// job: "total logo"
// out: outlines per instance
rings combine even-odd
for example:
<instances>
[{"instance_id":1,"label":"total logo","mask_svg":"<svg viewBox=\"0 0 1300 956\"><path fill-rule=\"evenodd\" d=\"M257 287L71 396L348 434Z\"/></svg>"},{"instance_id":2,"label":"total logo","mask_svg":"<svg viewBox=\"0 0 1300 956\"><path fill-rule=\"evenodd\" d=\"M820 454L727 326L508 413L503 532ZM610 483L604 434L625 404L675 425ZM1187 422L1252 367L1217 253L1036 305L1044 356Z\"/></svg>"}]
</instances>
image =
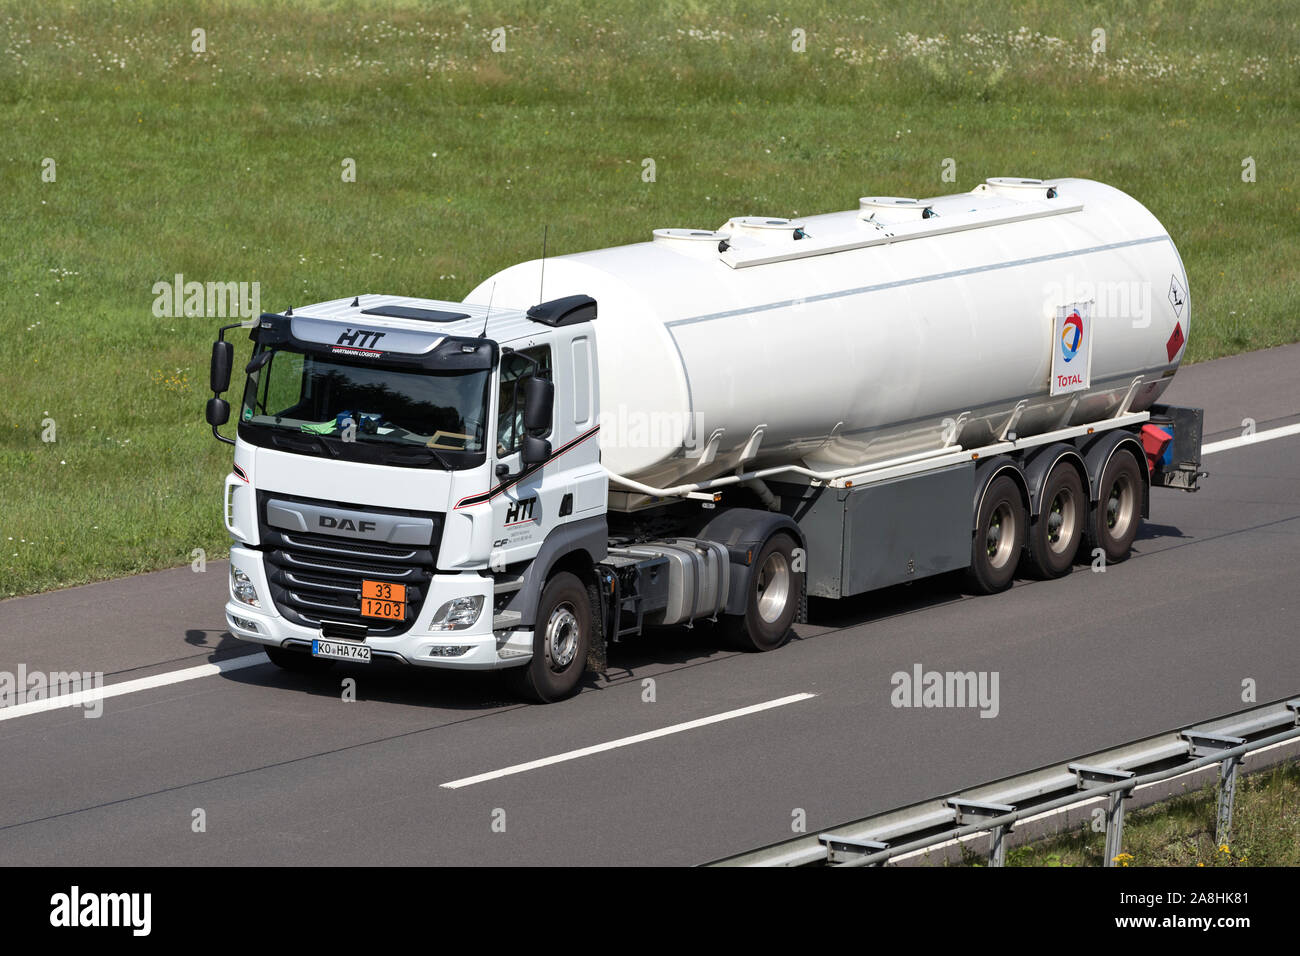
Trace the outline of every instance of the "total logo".
<instances>
[{"instance_id":1,"label":"total logo","mask_svg":"<svg viewBox=\"0 0 1300 956\"><path fill-rule=\"evenodd\" d=\"M1069 362L1077 355L1083 339L1083 321L1077 309L1065 318L1062 331L1061 346L1064 361Z\"/></svg>"}]
</instances>

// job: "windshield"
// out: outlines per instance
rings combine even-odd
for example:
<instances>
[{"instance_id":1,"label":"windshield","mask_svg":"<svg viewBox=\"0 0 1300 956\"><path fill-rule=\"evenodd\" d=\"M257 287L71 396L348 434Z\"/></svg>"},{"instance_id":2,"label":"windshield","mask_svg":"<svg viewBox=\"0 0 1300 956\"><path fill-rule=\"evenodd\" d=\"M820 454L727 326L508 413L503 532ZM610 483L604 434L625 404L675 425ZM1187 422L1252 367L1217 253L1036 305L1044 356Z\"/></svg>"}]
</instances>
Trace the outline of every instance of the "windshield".
<instances>
[{"instance_id":1,"label":"windshield","mask_svg":"<svg viewBox=\"0 0 1300 956\"><path fill-rule=\"evenodd\" d=\"M245 436L255 443L296 451L390 464L468 467L484 461L484 423L491 372L486 370L443 372L409 371L348 362L337 358L272 347L269 359L260 359L269 350L259 350L257 359L266 363L249 373L240 420Z\"/></svg>"}]
</instances>

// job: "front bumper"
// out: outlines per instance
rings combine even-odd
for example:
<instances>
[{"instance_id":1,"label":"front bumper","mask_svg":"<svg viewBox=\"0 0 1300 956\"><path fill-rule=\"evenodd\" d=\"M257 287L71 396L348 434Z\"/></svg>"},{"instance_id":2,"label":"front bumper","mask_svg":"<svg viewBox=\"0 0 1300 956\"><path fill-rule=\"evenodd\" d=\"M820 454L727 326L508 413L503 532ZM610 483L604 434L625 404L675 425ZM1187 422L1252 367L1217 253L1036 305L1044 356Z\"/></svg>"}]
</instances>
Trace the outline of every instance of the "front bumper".
<instances>
[{"instance_id":1,"label":"front bumper","mask_svg":"<svg viewBox=\"0 0 1300 956\"><path fill-rule=\"evenodd\" d=\"M423 667L470 670L498 669L523 665L531 659L532 631L492 631L493 585L492 578L470 573L466 574L434 574L430 583L430 590L413 625L403 634L391 636L369 636L365 642L372 650L371 655ZM242 640L275 646L311 646L312 641L321 637L320 630L291 622L278 613L272 600L261 553L247 548L232 547L230 563L248 575L257 592L259 607L253 607L229 595L225 606L226 622L232 634ZM447 600L476 593L484 597L484 606L476 623L463 631L430 631L429 626L437 612ZM447 648L465 649L450 657L437 651Z\"/></svg>"}]
</instances>

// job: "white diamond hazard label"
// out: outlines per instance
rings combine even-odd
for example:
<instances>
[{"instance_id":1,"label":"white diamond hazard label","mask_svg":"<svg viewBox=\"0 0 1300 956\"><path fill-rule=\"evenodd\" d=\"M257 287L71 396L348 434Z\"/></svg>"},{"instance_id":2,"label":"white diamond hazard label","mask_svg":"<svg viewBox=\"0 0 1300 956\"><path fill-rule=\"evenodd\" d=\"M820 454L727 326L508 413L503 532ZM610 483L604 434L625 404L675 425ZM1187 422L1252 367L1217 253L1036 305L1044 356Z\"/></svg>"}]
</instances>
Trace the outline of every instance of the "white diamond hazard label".
<instances>
[{"instance_id":1,"label":"white diamond hazard label","mask_svg":"<svg viewBox=\"0 0 1300 956\"><path fill-rule=\"evenodd\" d=\"M1168 296L1176 316L1180 318L1186 301L1186 293L1175 276L1171 276L1171 281Z\"/></svg>"}]
</instances>

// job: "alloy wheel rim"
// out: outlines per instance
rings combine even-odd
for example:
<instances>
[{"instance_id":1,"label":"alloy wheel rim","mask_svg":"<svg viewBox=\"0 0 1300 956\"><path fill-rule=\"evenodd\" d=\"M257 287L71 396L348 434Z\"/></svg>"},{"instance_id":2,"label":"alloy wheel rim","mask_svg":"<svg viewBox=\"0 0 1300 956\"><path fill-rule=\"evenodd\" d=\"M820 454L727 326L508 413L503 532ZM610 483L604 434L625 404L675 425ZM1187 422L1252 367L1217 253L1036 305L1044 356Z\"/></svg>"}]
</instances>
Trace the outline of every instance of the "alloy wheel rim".
<instances>
[{"instance_id":1,"label":"alloy wheel rim","mask_svg":"<svg viewBox=\"0 0 1300 956\"><path fill-rule=\"evenodd\" d=\"M1062 488L1054 497L1047 515L1047 540L1052 551L1057 554L1065 553L1073 543L1077 529L1075 496L1068 490Z\"/></svg>"},{"instance_id":2,"label":"alloy wheel rim","mask_svg":"<svg viewBox=\"0 0 1300 956\"><path fill-rule=\"evenodd\" d=\"M1106 522L1108 530L1117 540L1125 537L1132 523L1135 509L1135 498L1131 481L1127 475L1120 475L1113 484L1106 505Z\"/></svg>"},{"instance_id":3,"label":"alloy wheel rim","mask_svg":"<svg viewBox=\"0 0 1300 956\"><path fill-rule=\"evenodd\" d=\"M788 563L780 552L773 552L765 560L759 571L757 586L757 606L760 617L767 623L772 623L778 620L784 612L789 600L791 576Z\"/></svg>"},{"instance_id":4,"label":"alloy wheel rim","mask_svg":"<svg viewBox=\"0 0 1300 956\"><path fill-rule=\"evenodd\" d=\"M573 661L577 652L580 627L572 604L565 602L557 606L552 612L547 622L545 634L545 644L551 668L557 671L564 671Z\"/></svg>"},{"instance_id":5,"label":"alloy wheel rim","mask_svg":"<svg viewBox=\"0 0 1300 956\"><path fill-rule=\"evenodd\" d=\"M986 536L986 549L990 564L994 568L1003 568L1011 557L1016 534L1015 517L1009 503L1004 501L998 504L991 515Z\"/></svg>"}]
</instances>

